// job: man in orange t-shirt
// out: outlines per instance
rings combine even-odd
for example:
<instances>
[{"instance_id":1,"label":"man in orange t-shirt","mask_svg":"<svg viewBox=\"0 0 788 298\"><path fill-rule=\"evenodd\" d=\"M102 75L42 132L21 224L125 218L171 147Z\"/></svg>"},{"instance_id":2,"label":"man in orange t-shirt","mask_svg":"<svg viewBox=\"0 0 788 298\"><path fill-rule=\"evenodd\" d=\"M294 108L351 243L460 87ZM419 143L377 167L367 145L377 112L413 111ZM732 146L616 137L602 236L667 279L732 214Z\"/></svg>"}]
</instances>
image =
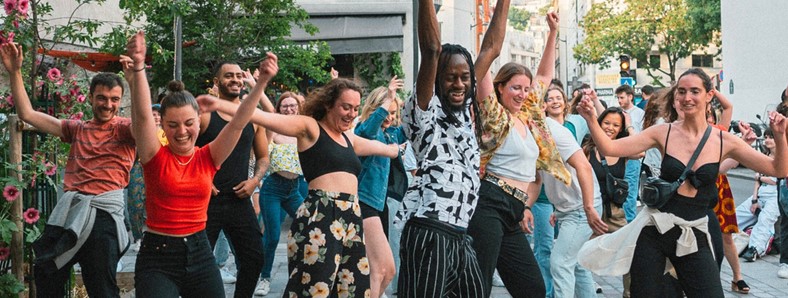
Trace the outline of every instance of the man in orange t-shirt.
<instances>
[{"instance_id":1,"label":"man in orange t-shirt","mask_svg":"<svg viewBox=\"0 0 788 298\"><path fill-rule=\"evenodd\" d=\"M81 265L83 277L89 297L120 297L115 277L117 263L128 245L128 236L125 229L123 211L124 205L123 190L129 182L129 173L135 154L135 143L131 131L131 120L117 116L124 89L120 77L110 73L98 73L90 82L89 99L94 117L90 120L62 120L34 109L25 90L21 71L23 52L19 44L7 43L0 48L2 62L9 74L12 94L16 102L16 110L21 120L31 124L40 131L60 137L62 141L71 144L64 176L64 194L53 211L42 236L33 246L37 257L34 263L37 294L42 297L65 297L65 283L69 279L71 267L77 262ZM79 224L85 228L73 228Z\"/></svg>"}]
</instances>

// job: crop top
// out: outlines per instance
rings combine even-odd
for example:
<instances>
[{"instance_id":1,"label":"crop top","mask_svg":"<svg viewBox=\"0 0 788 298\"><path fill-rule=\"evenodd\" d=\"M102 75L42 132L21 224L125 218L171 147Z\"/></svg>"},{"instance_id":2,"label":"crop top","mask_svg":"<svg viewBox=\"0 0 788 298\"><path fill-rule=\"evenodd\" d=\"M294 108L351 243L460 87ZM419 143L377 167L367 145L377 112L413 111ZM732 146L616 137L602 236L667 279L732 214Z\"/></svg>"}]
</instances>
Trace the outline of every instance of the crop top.
<instances>
[{"instance_id":1,"label":"crop top","mask_svg":"<svg viewBox=\"0 0 788 298\"><path fill-rule=\"evenodd\" d=\"M342 146L334 141L319 124L320 131L318 139L313 146L298 154L305 179L309 182L322 175L334 172L346 172L352 174L357 177L361 171L362 165L349 139L344 133L340 133L346 141L347 147Z\"/></svg>"},{"instance_id":2,"label":"crop top","mask_svg":"<svg viewBox=\"0 0 788 298\"><path fill-rule=\"evenodd\" d=\"M536 161L539 156L539 148L534 138L529 129L526 129L526 137L520 135L513 125L503 142L503 143L495 152L487 165L487 171L498 176L512 179L524 182L531 182L535 181L536 169Z\"/></svg>"},{"instance_id":3,"label":"crop top","mask_svg":"<svg viewBox=\"0 0 788 298\"><path fill-rule=\"evenodd\" d=\"M269 156L270 160L269 171L273 173L284 171L300 175L302 174L301 166L297 152L297 144L279 144L271 142L269 145Z\"/></svg>"},{"instance_id":4,"label":"crop top","mask_svg":"<svg viewBox=\"0 0 788 298\"><path fill-rule=\"evenodd\" d=\"M690 184L698 190L695 197L691 198L678 194L678 201L687 204L667 204L660 210L664 212L674 213L678 216L688 220L696 219L699 213L687 214L688 209L696 209L694 206L706 208L712 203L716 204L718 197L718 190L716 186L716 181L719 170L720 162L712 163L707 163L700 166L695 171L690 170L687 175L685 182ZM665 144L665 152L661 165L661 173L660 178L666 181L677 181L687 166L684 163L667 153L668 143L671 126L669 126ZM722 131L720 131L720 160L722 156Z\"/></svg>"}]
</instances>

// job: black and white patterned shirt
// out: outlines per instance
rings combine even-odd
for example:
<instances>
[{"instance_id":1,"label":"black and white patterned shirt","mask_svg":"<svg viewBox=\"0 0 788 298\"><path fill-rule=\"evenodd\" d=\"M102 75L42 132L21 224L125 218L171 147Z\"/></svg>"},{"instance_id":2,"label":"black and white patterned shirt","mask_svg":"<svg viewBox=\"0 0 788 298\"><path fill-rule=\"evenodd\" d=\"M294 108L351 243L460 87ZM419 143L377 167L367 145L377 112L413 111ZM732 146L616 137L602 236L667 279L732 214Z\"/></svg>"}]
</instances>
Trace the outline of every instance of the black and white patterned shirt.
<instances>
[{"instance_id":1,"label":"black and white patterned shirt","mask_svg":"<svg viewBox=\"0 0 788 298\"><path fill-rule=\"evenodd\" d=\"M422 111L418 106L416 98L407 101L403 114L403 126L405 134L411 142L416 156L417 164L417 174L403 199L402 206L397 215L397 223L401 228L407 220L413 216L433 219L462 228L467 228L476 207L480 185L479 171L480 167L480 152L472 126L472 121L468 107L456 115L462 126L456 126L448 122L447 116L443 111L438 97L434 94L426 111Z\"/></svg>"}]
</instances>

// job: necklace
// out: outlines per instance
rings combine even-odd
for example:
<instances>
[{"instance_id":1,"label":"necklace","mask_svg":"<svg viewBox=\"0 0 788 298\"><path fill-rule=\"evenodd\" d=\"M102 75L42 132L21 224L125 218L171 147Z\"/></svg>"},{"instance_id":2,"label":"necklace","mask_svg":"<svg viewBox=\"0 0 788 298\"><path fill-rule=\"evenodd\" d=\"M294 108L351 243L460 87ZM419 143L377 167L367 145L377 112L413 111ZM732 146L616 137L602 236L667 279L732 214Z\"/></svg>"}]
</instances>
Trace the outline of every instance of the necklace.
<instances>
[{"instance_id":1,"label":"necklace","mask_svg":"<svg viewBox=\"0 0 788 298\"><path fill-rule=\"evenodd\" d=\"M190 156L189 160L184 163L180 161L177 154L176 154L170 150L173 154L175 158L176 163L177 163L182 166L186 166L187 165L192 161L195 155L196 151L193 151L192 155Z\"/></svg>"}]
</instances>

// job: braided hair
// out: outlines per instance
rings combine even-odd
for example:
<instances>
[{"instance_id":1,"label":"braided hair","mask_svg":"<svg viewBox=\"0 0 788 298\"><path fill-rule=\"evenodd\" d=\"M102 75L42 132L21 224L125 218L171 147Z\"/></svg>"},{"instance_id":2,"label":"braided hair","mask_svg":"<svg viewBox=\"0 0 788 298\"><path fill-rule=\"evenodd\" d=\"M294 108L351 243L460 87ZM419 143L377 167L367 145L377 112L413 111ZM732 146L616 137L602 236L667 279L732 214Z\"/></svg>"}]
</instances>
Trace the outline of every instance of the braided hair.
<instances>
[{"instance_id":1,"label":"braided hair","mask_svg":"<svg viewBox=\"0 0 788 298\"><path fill-rule=\"evenodd\" d=\"M454 55L461 55L465 60L469 67L470 74L470 87L467 95L470 99L473 111L472 115L475 129L478 135L481 133L482 123L479 111L479 106L476 100L476 80L473 60L471 55L468 50L461 46L456 44L443 44L437 66L437 76L434 87L441 103L441 107L449 122L456 126L462 125L455 115L452 109L452 105L447 99L443 97L443 91L441 76L447 71L451 57Z\"/></svg>"}]
</instances>

